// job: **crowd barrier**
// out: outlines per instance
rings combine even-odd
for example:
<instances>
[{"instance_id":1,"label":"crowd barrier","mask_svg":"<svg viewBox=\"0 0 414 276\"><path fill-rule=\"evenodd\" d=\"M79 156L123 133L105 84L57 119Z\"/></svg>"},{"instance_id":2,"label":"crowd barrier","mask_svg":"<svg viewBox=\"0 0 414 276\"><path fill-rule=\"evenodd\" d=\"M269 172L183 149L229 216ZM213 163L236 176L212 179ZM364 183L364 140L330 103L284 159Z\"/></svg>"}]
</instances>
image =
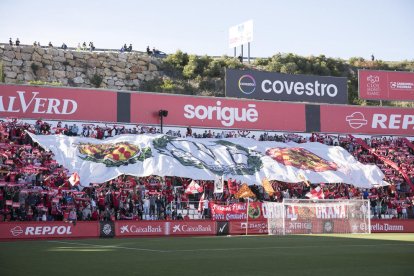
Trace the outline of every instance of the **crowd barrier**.
<instances>
[{"instance_id":1,"label":"crowd barrier","mask_svg":"<svg viewBox=\"0 0 414 276\"><path fill-rule=\"evenodd\" d=\"M197 236L202 235L206 236L223 235L242 235L249 234L254 235L263 234L267 234L267 220L241 221L210 221L200 220L184 221L180 220L176 221L134 221L122 220L124 221L78 222L75 224L64 222L4 222L0 223L0 241L47 239L69 239L88 238L137 237L186 236ZM371 220L371 233L414 233L414 220L396 220ZM309 233L310 226L306 222L293 222L287 227L287 232L298 234ZM363 224L359 227L365 227Z\"/></svg>"}]
</instances>

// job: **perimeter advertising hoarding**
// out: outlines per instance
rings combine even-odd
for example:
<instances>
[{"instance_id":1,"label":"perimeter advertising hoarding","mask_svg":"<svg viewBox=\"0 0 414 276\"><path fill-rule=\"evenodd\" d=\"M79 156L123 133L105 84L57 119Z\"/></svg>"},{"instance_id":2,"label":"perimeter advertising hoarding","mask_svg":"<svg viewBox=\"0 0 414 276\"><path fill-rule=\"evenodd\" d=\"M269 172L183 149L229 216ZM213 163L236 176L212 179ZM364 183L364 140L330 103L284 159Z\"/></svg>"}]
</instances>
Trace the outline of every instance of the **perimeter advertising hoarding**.
<instances>
[{"instance_id":1,"label":"perimeter advertising hoarding","mask_svg":"<svg viewBox=\"0 0 414 276\"><path fill-rule=\"evenodd\" d=\"M372 134L395 135L414 136L414 109L402 108L390 108L368 107L346 106L342 106L320 105L320 124L321 132L353 134Z\"/></svg>"},{"instance_id":2,"label":"perimeter advertising hoarding","mask_svg":"<svg viewBox=\"0 0 414 276\"><path fill-rule=\"evenodd\" d=\"M358 70L359 84L359 97L363 99L385 100L414 101L414 73L410 72L382 71L372 70Z\"/></svg>"},{"instance_id":3,"label":"perimeter advertising hoarding","mask_svg":"<svg viewBox=\"0 0 414 276\"><path fill-rule=\"evenodd\" d=\"M244 70L226 69L225 88L226 97L242 98L264 100L280 101L303 102L342 104L347 104L348 97L347 84L347 78L305 75L282 74L274 72L268 72L248 70Z\"/></svg>"},{"instance_id":4,"label":"perimeter advertising hoarding","mask_svg":"<svg viewBox=\"0 0 414 276\"><path fill-rule=\"evenodd\" d=\"M18 240L21 239L52 239L61 238L95 238L99 237L99 224L95 222L77 222L75 226L71 223L60 221L52 222L0 222L0 239Z\"/></svg>"},{"instance_id":5,"label":"perimeter advertising hoarding","mask_svg":"<svg viewBox=\"0 0 414 276\"><path fill-rule=\"evenodd\" d=\"M0 85L0 117L11 117L37 119L40 118L46 119L67 120L96 121L100 121L117 122L117 92L83 89L52 87L24 86L12 85Z\"/></svg>"},{"instance_id":6,"label":"perimeter advertising hoarding","mask_svg":"<svg viewBox=\"0 0 414 276\"><path fill-rule=\"evenodd\" d=\"M214 98L158 94L131 94L131 122L141 124L160 124L158 110L169 110L168 116L163 119L164 124L167 125L220 128L246 129L251 130L257 129L262 130L279 130L303 132L306 128L305 111L305 104L280 103Z\"/></svg>"},{"instance_id":7,"label":"perimeter advertising hoarding","mask_svg":"<svg viewBox=\"0 0 414 276\"><path fill-rule=\"evenodd\" d=\"M187 220L167 221L115 221L115 235L118 237L150 236L170 236L193 235L216 235L216 223L213 221L200 221L196 220L192 221Z\"/></svg>"}]
</instances>

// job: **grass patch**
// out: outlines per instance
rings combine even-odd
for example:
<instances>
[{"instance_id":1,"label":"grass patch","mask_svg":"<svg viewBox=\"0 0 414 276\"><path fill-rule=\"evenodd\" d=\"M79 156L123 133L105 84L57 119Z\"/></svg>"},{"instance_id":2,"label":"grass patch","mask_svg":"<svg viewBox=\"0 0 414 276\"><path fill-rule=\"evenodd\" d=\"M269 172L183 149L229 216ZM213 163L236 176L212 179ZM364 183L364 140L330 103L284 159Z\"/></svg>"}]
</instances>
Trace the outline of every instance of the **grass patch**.
<instances>
[{"instance_id":1,"label":"grass patch","mask_svg":"<svg viewBox=\"0 0 414 276\"><path fill-rule=\"evenodd\" d=\"M0 242L0 275L83 275L209 275L377 275L411 275L413 267L414 243L414 234L374 234L370 235L329 235L259 236L169 238L105 239Z\"/></svg>"}]
</instances>

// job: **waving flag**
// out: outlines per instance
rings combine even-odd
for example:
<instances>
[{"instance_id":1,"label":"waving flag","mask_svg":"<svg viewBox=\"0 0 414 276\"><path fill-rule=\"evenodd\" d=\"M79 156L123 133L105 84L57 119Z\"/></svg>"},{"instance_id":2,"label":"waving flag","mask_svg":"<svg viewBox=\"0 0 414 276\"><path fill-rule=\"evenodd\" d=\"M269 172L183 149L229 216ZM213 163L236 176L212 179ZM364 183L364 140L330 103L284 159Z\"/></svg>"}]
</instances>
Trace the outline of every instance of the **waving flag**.
<instances>
[{"instance_id":1,"label":"waving flag","mask_svg":"<svg viewBox=\"0 0 414 276\"><path fill-rule=\"evenodd\" d=\"M310 199L324 199L324 195L323 191L320 186L315 187L317 188L311 189L310 193L309 191L305 196Z\"/></svg>"},{"instance_id":2,"label":"waving flag","mask_svg":"<svg viewBox=\"0 0 414 276\"><path fill-rule=\"evenodd\" d=\"M256 196L251 190L245 182L240 188L239 191L235 194L235 198L243 198L256 197Z\"/></svg>"},{"instance_id":3,"label":"waving flag","mask_svg":"<svg viewBox=\"0 0 414 276\"><path fill-rule=\"evenodd\" d=\"M275 192L273 188L268 179L264 178L262 181L262 185L266 193L270 196L272 196Z\"/></svg>"},{"instance_id":4,"label":"waving flag","mask_svg":"<svg viewBox=\"0 0 414 276\"><path fill-rule=\"evenodd\" d=\"M80 183L80 178L77 172L74 172L69 179L70 184L73 186L79 185Z\"/></svg>"},{"instance_id":5,"label":"waving flag","mask_svg":"<svg viewBox=\"0 0 414 276\"><path fill-rule=\"evenodd\" d=\"M224 178L223 176L219 178L217 176L214 182L214 193L223 193L224 191Z\"/></svg>"},{"instance_id":6,"label":"waving flag","mask_svg":"<svg viewBox=\"0 0 414 276\"><path fill-rule=\"evenodd\" d=\"M202 187L197 183L193 180L192 180L188 186L185 191L186 194L195 194L203 192L203 187Z\"/></svg>"}]
</instances>

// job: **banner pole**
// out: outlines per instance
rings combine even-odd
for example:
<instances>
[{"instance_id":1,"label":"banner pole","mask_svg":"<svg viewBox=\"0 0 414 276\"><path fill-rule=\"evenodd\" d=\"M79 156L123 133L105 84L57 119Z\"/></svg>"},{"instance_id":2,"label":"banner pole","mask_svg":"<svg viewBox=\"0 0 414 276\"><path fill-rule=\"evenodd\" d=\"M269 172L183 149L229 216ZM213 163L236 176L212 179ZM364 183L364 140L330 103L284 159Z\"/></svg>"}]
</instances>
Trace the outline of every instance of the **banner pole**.
<instances>
[{"instance_id":1,"label":"banner pole","mask_svg":"<svg viewBox=\"0 0 414 276\"><path fill-rule=\"evenodd\" d=\"M249 213L249 207L250 199L248 196L247 201L249 202L247 202L246 217L246 232L245 234L247 237L248 233L248 226L249 216L248 211Z\"/></svg>"}]
</instances>

